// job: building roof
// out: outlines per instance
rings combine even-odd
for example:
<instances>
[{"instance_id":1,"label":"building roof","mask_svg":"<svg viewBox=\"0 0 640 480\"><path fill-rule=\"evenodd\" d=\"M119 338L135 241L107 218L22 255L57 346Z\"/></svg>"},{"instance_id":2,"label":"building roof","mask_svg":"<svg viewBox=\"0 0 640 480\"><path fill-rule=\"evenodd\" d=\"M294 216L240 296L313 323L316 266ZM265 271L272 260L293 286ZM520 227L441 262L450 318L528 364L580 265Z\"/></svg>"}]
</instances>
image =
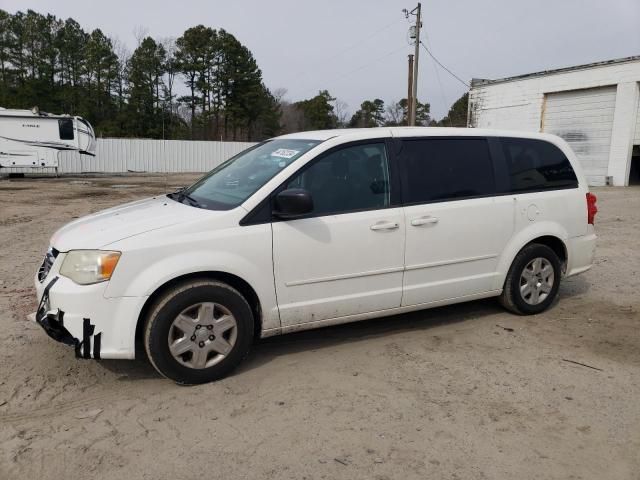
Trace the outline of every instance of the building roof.
<instances>
[{"instance_id":1,"label":"building roof","mask_svg":"<svg viewBox=\"0 0 640 480\"><path fill-rule=\"evenodd\" d=\"M640 61L640 55L603 61L580 65L542 71L514 76L497 79L480 79L476 78L472 79L471 84L472 87L476 87L486 85L527 79L542 76L561 73L612 65L629 62Z\"/></svg>"}]
</instances>

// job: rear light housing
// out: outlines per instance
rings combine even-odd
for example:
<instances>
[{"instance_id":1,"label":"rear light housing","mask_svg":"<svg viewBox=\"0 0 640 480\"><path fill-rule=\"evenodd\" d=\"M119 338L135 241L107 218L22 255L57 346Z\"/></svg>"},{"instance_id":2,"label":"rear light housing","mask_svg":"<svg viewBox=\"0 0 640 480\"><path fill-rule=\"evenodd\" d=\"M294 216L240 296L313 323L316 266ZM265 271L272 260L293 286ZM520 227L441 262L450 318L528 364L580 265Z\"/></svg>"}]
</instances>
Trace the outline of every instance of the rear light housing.
<instances>
[{"instance_id":1,"label":"rear light housing","mask_svg":"<svg viewBox=\"0 0 640 480\"><path fill-rule=\"evenodd\" d=\"M586 193L587 211L587 216L588 224L594 225L595 217L598 211L597 204L596 206L597 198L593 193Z\"/></svg>"}]
</instances>

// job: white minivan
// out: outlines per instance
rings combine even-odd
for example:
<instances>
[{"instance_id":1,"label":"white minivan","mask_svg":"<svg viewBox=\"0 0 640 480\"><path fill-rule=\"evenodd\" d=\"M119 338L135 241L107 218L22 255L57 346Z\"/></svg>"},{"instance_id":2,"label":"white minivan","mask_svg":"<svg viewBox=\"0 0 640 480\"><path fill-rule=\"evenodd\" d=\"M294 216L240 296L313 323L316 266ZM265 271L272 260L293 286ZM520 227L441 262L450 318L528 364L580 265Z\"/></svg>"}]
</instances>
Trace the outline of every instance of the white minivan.
<instances>
[{"instance_id":1,"label":"white minivan","mask_svg":"<svg viewBox=\"0 0 640 480\"><path fill-rule=\"evenodd\" d=\"M553 304L562 277L582 273L592 265L596 240L593 224L597 209L575 156L563 139L549 135L473 129L417 128L381 128L303 132L267 140L228 160L186 189L113 208L73 221L56 232L35 281L40 304L34 318L51 337L74 347L77 356L84 358L133 359L144 351L155 368L163 375L179 383L201 383L224 377L245 357L256 338L496 296L506 308L518 314L537 314Z\"/></svg>"}]
</instances>

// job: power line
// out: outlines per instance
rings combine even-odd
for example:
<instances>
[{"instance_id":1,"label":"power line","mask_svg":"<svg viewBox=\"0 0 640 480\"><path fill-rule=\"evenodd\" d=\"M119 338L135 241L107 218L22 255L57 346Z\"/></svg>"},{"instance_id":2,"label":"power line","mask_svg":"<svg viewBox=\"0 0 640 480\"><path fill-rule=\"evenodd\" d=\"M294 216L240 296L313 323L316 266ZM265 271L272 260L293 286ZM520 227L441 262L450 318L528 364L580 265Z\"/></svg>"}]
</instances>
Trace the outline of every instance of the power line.
<instances>
[{"instance_id":1,"label":"power line","mask_svg":"<svg viewBox=\"0 0 640 480\"><path fill-rule=\"evenodd\" d=\"M324 64L341 56L345 53L350 51L361 45L376 36L380 33L404 20L401 18L383 26L373 32L367 36L353 43L334 54L320 59L316 63L315 65ZM297 71L293 76L296 77L301 75L305 76L309 74L308 69Z\"/></svg>"},{"instance_id":2,"label":"power line","mask_svg":"<svg viewBox=\"0 0 640 480\"><path fill-rule=\"evenodd\" d=\"M457 80L461 83L468 88L470 88L470 85L454 73L440 62L432 53L422 41L420 41L420 43L423 47L429 56L442 68L446 71Z\"/></svg>"},{"instance_id":3,"label":"power line","mask_svg":"<svg viewBox=\"0 0 640 480\"><path fill-rule=\"evenodd\" d=\"M375 63L376 63L385 58L396 53L401 50L405 49L407 45L403 45L399 48L389 52L366 63L340 76L335 78L334 81L341 79L353 73L368 67Z\"/></svg>"},{"instance_id":4,"label":"power line","mask_svg":"<svg viewBox=\"0 0 640 480\"><path fill-rule=\"evenodd\" d=\"M434 63L434 70L437 81L440 89L440 93L443 103L445 107L452 105L448 102L447 97L444 91L443 85L439 74L439 70L438 65ZM447 118L449 126L453 126L451 120L447 114L442 118ZM428 35L425 30L425 40L426 44L430 44Z\"/></svg>"},{"instance_id":5,"label":"power line","mask_svg":"<svg viewBox=\"0 0 640 480\"><path fill-rule=\"evenodd\" d=\"M384 31L402 21L403 19L401 18L390 23L373 32L369 35L354 43L335 54L323 60L324 61L328 61L336 58L360 45L364 43L370 39L376 36L383 31Z\"/></svg>"},{"instance_id":6,"label":"power line","mask_svg":"<svg viewBox=\"0 0 640 480\"><path fill-rule=\"evenodd\" d=\"M442 83L439 74L438 68L436 65L434 69L435 70L435 74L439 85L441 95L443 103L445 106L450 105L447 100L446 97ZM449 125L449 126L453 126L451 120L447 115L444 116L448 119Z\"/></svg>"},{"instance_id":7,"label":"power line","mask_svg":"<svg viewBox=\"0 0 640 480\"><path fill-rule=\"evenodd\" d=\"M347 77L354 73L369 67L374 64L396 53L401 50L406 48L406 45L403 45L399 48L394 50L387 53L368 62L337 77L333 78L326 82L327 83L335 82L342 79Z\"/></svg>"}]
</instances>

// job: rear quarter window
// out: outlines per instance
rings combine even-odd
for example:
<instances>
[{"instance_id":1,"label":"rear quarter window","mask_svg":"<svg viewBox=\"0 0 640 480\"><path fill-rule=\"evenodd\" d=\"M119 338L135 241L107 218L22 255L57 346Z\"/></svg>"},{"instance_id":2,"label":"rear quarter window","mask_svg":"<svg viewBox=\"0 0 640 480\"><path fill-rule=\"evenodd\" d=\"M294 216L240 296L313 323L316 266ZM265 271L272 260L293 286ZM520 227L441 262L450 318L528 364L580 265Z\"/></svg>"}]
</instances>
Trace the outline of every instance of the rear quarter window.
<instances>
[{"instance_id":1,"label":"rear quarter window","mask_svg":"<svg viewBox=\"0 0 640 480\"><path fill-rule=\"evenodd\" d=\"M518 192L572 188L576 188L578 184L576 175L568 159L560 149L551 143L543 140L532 139L504 138L500 139L505 161L511 192Z\"/></svg>"}]
</instances>

